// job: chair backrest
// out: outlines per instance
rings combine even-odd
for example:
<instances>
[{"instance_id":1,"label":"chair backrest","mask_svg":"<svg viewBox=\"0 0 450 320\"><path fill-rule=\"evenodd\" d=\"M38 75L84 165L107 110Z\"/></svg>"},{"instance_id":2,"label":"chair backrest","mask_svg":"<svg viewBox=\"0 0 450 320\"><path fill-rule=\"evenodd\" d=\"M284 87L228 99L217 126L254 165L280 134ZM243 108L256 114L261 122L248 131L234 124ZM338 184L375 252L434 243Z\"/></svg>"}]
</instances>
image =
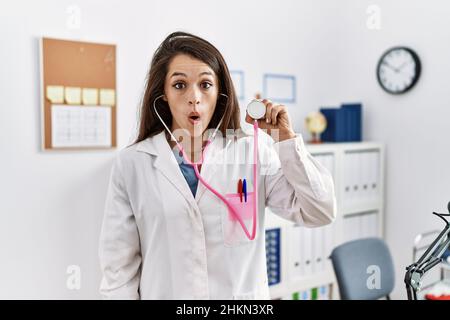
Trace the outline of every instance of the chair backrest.
<instances>
[{"instance_id":1,"label":"chair backrest","mask_svg":"<svg viewBox=\"0 0 450 320\"><path fill-rule=\"evenodd\" d=\"M330 258L332 262L339 288L341 299L348 300L374 300L384 297L388 298L394 287L395 279L395 273L391 255L389 249L383 240L378 238L364 238L355 240L342 244L334 249L331 254Z\"/></svg>"}]
</instances>

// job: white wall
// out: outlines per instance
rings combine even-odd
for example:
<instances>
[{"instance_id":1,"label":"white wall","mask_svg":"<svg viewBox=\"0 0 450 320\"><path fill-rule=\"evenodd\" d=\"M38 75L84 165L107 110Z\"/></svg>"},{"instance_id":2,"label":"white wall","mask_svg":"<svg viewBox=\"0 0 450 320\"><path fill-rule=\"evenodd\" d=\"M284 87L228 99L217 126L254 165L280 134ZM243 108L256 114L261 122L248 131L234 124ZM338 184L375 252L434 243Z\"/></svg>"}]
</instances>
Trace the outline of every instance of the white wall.
<instances>
[{"instance_id":1,"label":"white wall","mask_svg":"<svg viewBox=\"0 0 450 320\"><path fill-rule=\"evenodd\" d=\"M412 240L415 234L442 225L430 214L432 210L444 211L448 197L450 170L445 162L450 155L446 138L450 135L445 123L449 116L447 80L450 24L448 20L450 5L443 1L435 0L425 8L425 0L369 1L360 0L334 1L330 0L312 1L228 1L223 3L199 1L55 1L0 1L0 142L1 176L0 191L0 250L2 257L0 268L0 298L97 298L100 274L97 256L98 237L110 167L116 150L83 152L41 152L40 147L40 108L38 38L44 36L86 41L113 43L117 44L118 134L118 150L130 142L135 133L136 113L151 57L157 46L168 33L179 29L195 33L208 39L222 51L231 69L245 70L247 99L262 88L262 74L267 72L297 75L297 103L289 106L295 129L305 134L302 121L308 112L324 105L336 105L346 101L362 101L364 105L364 135L367 139L385 142L387 146L386 215L386 237L394 255L398 278L394 298L404 298L403 282L404 267L410 263ZM385 49L400 43L415 48L423 61L423 74L416 88L406 95L395 97L384 93L376 83L375 72L376 61ZM382 29L377 31L366 29L366 6L376 3L382 10ZM66 288L66 268L70 265L80 265L82 274L81 291L71 291ZM77 30L66 28L67 8L74 3L81 9L81 28Z\"/></svg>"}]
</instances>

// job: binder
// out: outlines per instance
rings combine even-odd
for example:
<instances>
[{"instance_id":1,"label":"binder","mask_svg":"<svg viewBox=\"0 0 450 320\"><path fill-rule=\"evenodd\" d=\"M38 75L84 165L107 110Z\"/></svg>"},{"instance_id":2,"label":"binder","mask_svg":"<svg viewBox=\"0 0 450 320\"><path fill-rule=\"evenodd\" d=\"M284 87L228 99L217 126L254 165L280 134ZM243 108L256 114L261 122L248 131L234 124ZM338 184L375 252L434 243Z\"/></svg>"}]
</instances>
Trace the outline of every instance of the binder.
<instances>
[{"instance_id":1,"label":"binder","mask_svg":"<svg viewBox=\"0 0 450 320\"><path fill-rule=\"evenodd\" d=\"M265 233L266 239L266 256L267 270L268 282L269 286L277 284L281 282L281 228L267 229Z\"/></svg>"},{"instance_id":2,"label":"binder","mask_svg":"<svg viewBox=\"0 0 450 320\"><path fill-rule=\"evenodd\" d=\"M372 212L368 212L361 215L361 237L377 237L378 235L378 214L377 210Z\"/></svg>"},{"instance_id":3,"label":"binder","mask_svg":"<svg viewBox=\"0 0 450 320\"><path fill-rule=\"evenodd\" d=\"M331 108L321 108L320 111L325 117L327 121L327 125L325 130L324 131L320 136L322 141L326 142L331 141L333 141L333 136L336 129L335 130L336 125L335 120L335 116L337 109Z\"/></svg>"},{"instance_id":4,"label":"binder","mask_svg":"<svg viewBox=\"0 0 450 320\"><path fill-rule=\"evenodd\" d=\"M351 104L342 104L341 108L347 111L349 115L347 115L349 123L350 123L349 128L351 128L349 137L349 141L362 141L362 104L360 103L353 103Z\"/></svg>"},{"instance_id":5,"label":"binder","mask_svg":"<svg viewBox=\"0 0 450 320\"><path fill-rule=\"evenodd\" d=\"M338 142L357 141L362 141L362 106L359 102L352 104L344 104L339 108L321 108L320 111L327 118L327 128L321 135L321 140L324 141Z\"/></svg>"},{"instance_id":6,"label":"binder","mask_svg":"<svg viewBox=\"0 0 450 320\"><path fill-rule=\"evenodd\" d=\"M344 157L344 176L343 180L344 184L343 185L344 189L343 196L343 200L344 204L351 203L352 198L353 182L352 177L353 179L352 170L352 153L346 153Z\"/></svg>"},{"instance_id":7,"label":"binder","mask_svg":"<svg viewBox=\"0 0 450 320\"><path fill-rule=\"evenodd\" d=\"M377 200L379 185L378 187L379 181L379 152L370 152L369 159L368 158L370 168L369 175L369 179L368 186L369 190L368 192L370 200L374 201Z\"/></svg>"},{"instance_id":8,"label":"binder","mask_svg":"<svg viewBox=\"0 0 450 320\"><path fill-rule=\"evenodd\" d=\"M311 289L311 300L317 300L318 298L318 289L319 288L315 287Z\"/></svg>"},{"instance_id":9,"label":"binder","mask_svg":"<svg viewBox=\"0 0 450 320\"><path fill-rule=\"evenodd\" d=\"M362 201L361 194L362 196L362 190L361 192L362 186L361 176L362 170L362 153L360 152L356 152L354 153L353 154L353 162L354 170L352 171L353 177L353 202L358 202L358 203Z\"/></svg>"},{"instance_id":10,"label":"binder","mask_svg":"<svg viewBox=\"0 0 450 320\"><path fill-rule=\"evenodd\" d=\"M318 300L330 300L330 285L323 285L319 287L318 294Z\"/></svg>"},{"instance_id":11,"label":"binder","mask_svg":"<svg viewBox=\"0 0 450 320\"><path fill-rule=\"evenodd\" d=\"M293 225L290 231L291 236L289 244L289 249L291 261L290 268L290 275L294 278L302 276L303 270L303 266L302 255L303 247L301 236L301 226Z\"/></svg>"},{"instance_id":12,"label":"binder","mask_svg":"<svg viewBox=\"0 0 450 320\"><path fill-rule=\"evenodd\" d=\"M285 298L287 299L284 300L311 300L311 290L303 290L301 291L295 292L290 296Z\"/></svg>"},{"instance_id":13,"label":"binder","mask_svg":"<svg viewBox=\"0 0 450 320\"><path fill-rule=\"evenodd\" d=\"M380 185L380 178L381 180L380 171L380 153L378 152L373 152L373 163L374 173L372 187L373 192L373 196L376 200L377 199L379 195L381 186Z\"/></svg>"},{"instance_id":14,"label":"binder","mask_svg":"<svg viewBox=\"0 0 450 320\"><path fill-rule=\"evenodd\" d=\"M333 181L335 181L336 174L335 171L335 159L333 154L331 154L328 156L328 160L329 168L330 172L333 178Z\"/></svg>"},{"instance_id":15,"label":"binder","mask_svg":"<svg viewBox=\"0 0 450 320\"><path fill-rule=\"evenodd\" d=\"M370 224L371 220L370 219L371 213L362 213L364 214L360 214L359 218L360 238L363 238L370 237L370 232L371 228Z\"/></svg>"},{"instance_id":16,"label":"binder","mask_svg":"<svg viewBox=\"0 0 450 320\"><path fill-rule=\"evenodd\" d=\"M332 176L334 177L333 166L332 164L333 160L333 156L329 154L324 154L326 155L322 155L322 162L324 166L331 175Z\"/></svg>"},{"instance_id":17,"label":"binder","mask_svg":"<svg viewBox=\"0 0 450 320\"><path fill-rule=\"evenodd\" d=\"M349 200L349 204L353 204L358 201L359 191L359 163L360 165L359 158L359 153L355 152L354 152L348 154L349 165L350 185Z\"/></svg>"},{"instance_id":18,"label":"binder","mask_svg":"<svg viewBox=\"0 0 450 320\"><path fill-rule=\"evenodd\" d=\"M346 117L349 111L338 108L321 108L320 111L326 117L327 123L327 127L321 135L321 140L327 142L325 141L334 142L342 142L349 141L347 135L346 128L347 130L346 121Z\"/></svg>"},{"instance_id":19,"label":"binder","mask_svg":"<svg viewBox=\"0 0 450 320\"><path fill-rule=\"evenodd\" d=\"M321 228L317 228L311 229L311 232L313 241L312 264L313 264L312 268L313 273L320 273L324 271L324 238L323 227Z\"/></svg>"},{"instance_id":20,"label":"binder","mask_svg":"<svg viewBox=\"0 0 450 320\"><path fill-rule=\"evenodd\" d=\"M356 239L360 237L360 215L350 215L352 216L348 216L344 217L343 226L344 233L343 237L345 242L351 241Z\"/></svg>"},{"instance_id":21,"label":"binder","mask_svg":"<svg viewBox=\"0 0 450 320\"><path fill-rule=\"evenodd\" d=\"M361 199L364 201L369 201L373 200L371 196L369 187L370 185L370 175L371 175L370 171L373 169L371 165L371 160L372 152L364 152L362 153L361 162Z\"/></svg>"},{"instance_id":22,"label":"binder","mask_svg":"<svg viewBox=\"0 0 450 320\"><path fill-rule=\"evenodd\" d=\"M342 239L344 243L351 240L351 232L350 217L348 216L344 216L342 224L343 233L342 235Z\"/></svg>"},{"instance_id":23,"label":"binder","mask_svg":"<svg viewBox=\"0 0 450 320\"><path fill-rule=\"evenodd\" d=\"M372 237L378 237L378 212L374 212L368 217L370 229L369 227L369 236Z\"/></svg>"},{"instance_id":24,"label":"binder","mask_svg":"<svg viewBox=\"0 0 450 320\"><path fill-rule=\"evenodd\" d=\"M362 214L358 214L354 216L352 223L353 232L352 239L355 240L363 237L362 234L361 226L364 221L361 220L363 220L363 216Z\"/></svg>"},{"instance_id":25,"label":"binder","mask_svg":"<svg viewBox=\"0 0 450 320\"><path fill-rule=\"evenodd\" d=\"M308 276L312 274L313 273L313 269L312 265L313 263L312 248L312 237L311 230L312 229L303 227L302 230L301 234L302 246L303 251L302 252L303 276Z\"/></svg>"},{"instance_id":26,"label":"binder","mask_svg":"<svg viewBox=\"0 0 450 320\"><path fill-rule=\"evenodd\" d=\"M330 256L333 249L334 229L334 224L329 224L323 228L324 240L324 260L325 266L329 256Z\"/></svg>"},{"instance_id":27,"label":"binder","mask_svg":"<svg viewBox=\"0 0 450 320\"><path fill-rule=\"evenodd\" d=\"M310 290L303 290L302 292L301 290L299 296L300 300L311 300L311 294Z\"/></svg>"}]
</instances>

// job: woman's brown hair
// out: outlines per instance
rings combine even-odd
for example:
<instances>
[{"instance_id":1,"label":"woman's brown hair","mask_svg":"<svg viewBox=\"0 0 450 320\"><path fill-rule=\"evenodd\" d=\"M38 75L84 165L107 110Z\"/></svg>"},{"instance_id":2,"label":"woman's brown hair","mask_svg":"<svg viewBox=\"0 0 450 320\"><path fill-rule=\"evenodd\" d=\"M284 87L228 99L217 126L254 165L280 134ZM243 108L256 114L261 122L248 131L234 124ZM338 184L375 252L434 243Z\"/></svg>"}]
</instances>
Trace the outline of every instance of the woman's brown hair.
<instances>
[{"instance_id":1,"label":"woman's brown hair","mask_svg":"<svg viewBox=\"0 0 450 320\"><path fill-rule=\"evenodd\" d=\"M219 51L209 42L199 37L189 33L183 32L175 32L167 36L157 49L154 54L146 81L146 86L140 111L139 128L138 137L134 143L140 142L161 132L164 128L153 108L153 103L155 99L164 93L164 84L169 65L172 59L179 54L186 54L203 62L209 65L216 75L219 82L219 94L217 100L216 108L207 129L214 128L218 125L222 116L224 116L223 121L219 129L224 137L226 133L226 129L240 129L240 118L238 101L235 92L229 70L223 57ZM156 103L156 107L159 114L169 128L172 126L172 116L167 102L162 99L158 99ZM227 95L227 98L220 94L221 93Z\"/></svg>"}]
</instances>

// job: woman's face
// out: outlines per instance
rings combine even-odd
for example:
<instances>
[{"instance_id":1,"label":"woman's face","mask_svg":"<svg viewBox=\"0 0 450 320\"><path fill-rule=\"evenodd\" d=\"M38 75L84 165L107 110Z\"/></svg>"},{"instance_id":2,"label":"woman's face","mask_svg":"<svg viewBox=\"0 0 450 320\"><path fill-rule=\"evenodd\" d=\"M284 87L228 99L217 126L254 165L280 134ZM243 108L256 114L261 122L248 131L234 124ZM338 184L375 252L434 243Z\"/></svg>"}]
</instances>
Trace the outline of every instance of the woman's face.
<instances>
[{"instance_id":1,"label":"woman's face","mask_svg":"<svg viewBox=\"0 0 450 320\"><path fill-rule=\"evenodd\" d=\"M200 137L207 127L214 113L218 96L218 80L216 75L212 69L207 64L188 55L180 54L173 58L169 65L165 81L164 89L165 95L163 99L168 102L173 119L172 124L172 131L179 129L186 129L189 133L191 137Z\"/></svg>"}]
</instances>

